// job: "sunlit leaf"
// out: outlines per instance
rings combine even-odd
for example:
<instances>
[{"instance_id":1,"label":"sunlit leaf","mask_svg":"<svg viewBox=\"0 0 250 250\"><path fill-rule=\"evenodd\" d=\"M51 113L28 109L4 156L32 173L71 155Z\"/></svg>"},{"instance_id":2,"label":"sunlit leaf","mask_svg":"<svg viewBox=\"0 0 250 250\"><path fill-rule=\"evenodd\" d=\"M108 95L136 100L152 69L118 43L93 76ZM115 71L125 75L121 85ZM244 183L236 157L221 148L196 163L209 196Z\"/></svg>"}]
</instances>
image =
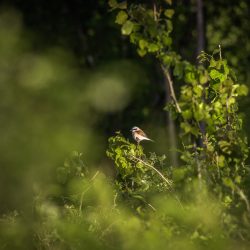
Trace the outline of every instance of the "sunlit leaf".
<instances>
[{"instance_id":1,"label":"sunlit leaf","mask_svg":"<svg viewBox=\"0 0 250 250\"><path fill-rule=\"evenodd\" d=\"M144 50L148 45L148 42L142 39L140 40L139 41L139 45L140 49Z\"/></svg>"},{"instance_id":2,"label":"sunlit leaf","mask_svg":"<svg viewBox=\"0 0 250 250\"><path fill-rule=\"evenodd\" d=\"M159 46L157 44L151 43L148 45L148 51L151 52L155 52L159 50Z\"/></svg>"},{"instance_id":3,"label":"sunlit leaf","mask_svg":"<svg viewBox=\"0 0 250 250\"><path fill-rule=\"evenodd\" d=\"M137 49L137 53L142 57L146 55L147 53L147 51L143 49Z\"/></svg>"},{"instance_id":4,"label":"sunlit leaf","mask_svg":"<svg viewBox=\"0 0 250 250\"><path fill-rule=\"evenodd\" d=\"M127 20L123 25L121 30L123 35L130 35L133 30L134 23L129 20Z\"/></svg>"},{"instance_id":5,"label":"sunlit leaf","mask_svg":"<svg viewBox=\"0 0 250 250\"><path fill-rule=\"evenodd\" d=\"M121 25L124 24L128 17L127 13L124 11L119 11L119 12L116 17L116 22L115 20L116 23Z\"/></svg>"},{"instance_id":6,"label":"sunlit leaf","mask_svg":"<svg viewBox=\"0 0 250 250\"><path fill-rule=\"evenodd\" d=\"M164 15L169 18L172 18L173 14L174 16L175 11L172 9L168 9L164 11Z\"/></svg>"},{"instance_id":7,"label":"sunlit leaf","mask_svg":"<svg viewBox=\"0 0 250 250\"><path fill-rule=\"evenodd\" d=\"M241 96L247 96L249 91L248 87L244 84L240 85L237 89L237 93Z\"/></svg>"}]
</instances>

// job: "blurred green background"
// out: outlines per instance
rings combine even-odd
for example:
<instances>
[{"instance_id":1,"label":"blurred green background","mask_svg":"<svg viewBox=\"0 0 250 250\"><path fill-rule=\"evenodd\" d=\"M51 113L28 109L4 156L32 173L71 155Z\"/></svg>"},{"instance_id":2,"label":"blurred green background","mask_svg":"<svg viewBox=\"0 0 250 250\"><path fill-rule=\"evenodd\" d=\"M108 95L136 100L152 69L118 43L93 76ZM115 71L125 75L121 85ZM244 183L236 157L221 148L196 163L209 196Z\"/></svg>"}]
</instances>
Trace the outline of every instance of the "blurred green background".
<instances>
[{"instance_id":1,"label":"blurred green background","mask_svg":"<svg viewBox=\"0 0 250 250\"><path fill-rule=\"evenodd\" d=\"M112 176L112 167L106 156L107 138L119 130L131 140L130 128L136 125L142 127L157 143L144 146L159 153L171 154L171 146L168 140L168 126L167 114L164 110L166 102L166 94L162 75L156 63L151 57L140 58L127 38L121 36L119 27L114 23L115 14L110 11L106 0L87 1L77 0L46 1L42 0L33 1L12 0L14 1L1 1L0 10L0 162L1 169L0 180L0 214L15 210L27 211L32 207L34 194L40 189L46 191L47 185L54 177L56 170L74 150L82 152L85 164L94 169L98 168ZM235 70L240 82L250 86L250 37L249 13L250 2L246 0L236 0L204 1L205 48L209 53L221 43L224 56ZM185 58L195 63L197 54L196 5L196 0L175 0L173 4L175 9L173 38L175 50ZM249 98L245 98L241 103L240 109L245 119L245 128L250 127L249 111ZM131 224L131 230L139 231L139 223L135 217ZM182 84L178 82L177 91ZM246 133L250 136L250 131L246 129ZM157 249L165 244L158 244ZM177 131L178 124L174 124Z\"/></svg>"},{"instance_id":2,"label":"blurred green background","mask_svg":"<svg viewBox=\"0 0 250 250\"><path fill-rule=\"evenodd\" d=\"M129 138L129 129L135 125L142 127L158 142L153 145L161 153L168 153L167 124L166 113L163 109L166 102L164 86L161 74L152 58L140 58L127 39L120 35L119 27L114 23L114 13L109 11L107 1L52 1L48 3L44 1L17 1L2 1L0 20L0 54L0 76L1 96L0 100L1 158L1 191L1 211L14 207L28 197L32 191L32 182L49 177L49 172L61 162L70 151L77 150L83 153L87 163L94 166L105 160L106 138L119 129ZM249 28L249 1L220 1L204 2L206 49L210 52L221 43L224 55L237 72L240 82L250 85L249 57L250 53ZM196 0L174 2L174 48L187 59L195 62L197 41L196 20ZM248 117L250 102L245 97L240 108L246 117L246 127L250 126ZM11 199L6 199L6 194L11 194Z\"/></svg>"}]
</instances>

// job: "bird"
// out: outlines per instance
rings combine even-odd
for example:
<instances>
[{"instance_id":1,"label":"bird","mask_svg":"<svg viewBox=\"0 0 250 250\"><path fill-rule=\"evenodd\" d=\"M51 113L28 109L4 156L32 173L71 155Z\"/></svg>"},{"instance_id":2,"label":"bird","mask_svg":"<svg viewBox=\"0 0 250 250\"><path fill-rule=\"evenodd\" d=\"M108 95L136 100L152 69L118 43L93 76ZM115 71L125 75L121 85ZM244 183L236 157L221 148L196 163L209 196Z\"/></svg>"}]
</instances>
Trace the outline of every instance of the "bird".
<instances>
[{"instance_id":1,"label":"bird","mask_svg":"<svg viewBox=\"0 0 250 250\"><path fill-rule=\"evenodd\" d=\"M149 139L145 133L138 127L134 126L131 130L133 138L138 144L143 140L147 140L152 141L154 140Z\"/></svg>"}]
</instances>

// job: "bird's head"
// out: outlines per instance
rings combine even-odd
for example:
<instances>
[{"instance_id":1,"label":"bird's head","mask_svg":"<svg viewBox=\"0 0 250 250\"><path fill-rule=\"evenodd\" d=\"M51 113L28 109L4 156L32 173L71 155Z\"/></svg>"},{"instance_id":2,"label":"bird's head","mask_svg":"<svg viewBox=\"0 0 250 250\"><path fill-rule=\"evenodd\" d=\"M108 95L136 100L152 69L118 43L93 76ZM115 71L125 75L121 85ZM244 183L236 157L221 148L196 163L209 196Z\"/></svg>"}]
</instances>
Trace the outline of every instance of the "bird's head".
<instances>
[{"instance_id":1,"label":"bird's head","mask_svg":"<svg viewBox=\"0 0 250 250\"><path fill-rule=\"evenodd\" d=\"M131 129L132 132L136 132L136 131L140 130L140 128L135 126Z\"/></svg>"}]
</instances>

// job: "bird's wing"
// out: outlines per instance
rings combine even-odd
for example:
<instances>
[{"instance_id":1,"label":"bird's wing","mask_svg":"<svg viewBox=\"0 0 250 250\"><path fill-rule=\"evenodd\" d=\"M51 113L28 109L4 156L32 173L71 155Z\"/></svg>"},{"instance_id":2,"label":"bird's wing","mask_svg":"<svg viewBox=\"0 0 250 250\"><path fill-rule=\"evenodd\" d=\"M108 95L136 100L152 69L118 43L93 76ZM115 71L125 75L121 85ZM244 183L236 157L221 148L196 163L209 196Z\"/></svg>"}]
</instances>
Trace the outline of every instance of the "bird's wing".
<instances>
[{"instance_id":1,"label":"bird's wing","mask_svg":"<svg viewBox=\"0 0 250 250\"><path fill-rule=\"evenodd\" d=\"M148 137L147 136L142 130L139 130L135 132L139 133L138 134L144 137Z\"/></svg>"}]
</instances>

